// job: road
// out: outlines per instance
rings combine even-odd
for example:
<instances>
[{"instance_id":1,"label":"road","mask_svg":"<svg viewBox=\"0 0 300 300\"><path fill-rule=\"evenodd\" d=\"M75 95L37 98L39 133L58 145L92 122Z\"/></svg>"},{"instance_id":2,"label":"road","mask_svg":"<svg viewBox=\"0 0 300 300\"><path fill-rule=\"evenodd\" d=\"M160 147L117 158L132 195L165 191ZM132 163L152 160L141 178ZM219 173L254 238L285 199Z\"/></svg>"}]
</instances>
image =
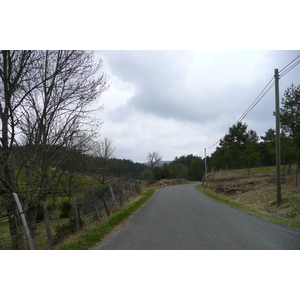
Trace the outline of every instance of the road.
<instances>
[{"instance_id":1,"label":"road","mask_svg":"<svg viewBox=\"0 0 300 300\"><path fill-rule=\"evenodd\" d=\"M172 186L157 190L155 194L136 212L120 225L115 228L112 233L91 249L96 250L200 250L258 250L267 249L271 250L290 249L300 249L300 232L289 228L266 221L237 210L205 196L195 189L198 184L193 184Z\"/></svg>"}]
</instances>

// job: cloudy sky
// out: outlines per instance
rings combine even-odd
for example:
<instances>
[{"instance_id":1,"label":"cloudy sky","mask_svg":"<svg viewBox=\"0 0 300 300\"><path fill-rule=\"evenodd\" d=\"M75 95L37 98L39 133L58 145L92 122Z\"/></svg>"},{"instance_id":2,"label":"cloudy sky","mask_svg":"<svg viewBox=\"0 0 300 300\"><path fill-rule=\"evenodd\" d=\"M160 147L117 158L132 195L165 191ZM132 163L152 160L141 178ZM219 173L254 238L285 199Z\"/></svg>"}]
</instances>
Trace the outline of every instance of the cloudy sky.
<instances>
[{"instance_id":1,"label":"cloudy sky","mask_svg":"<svg viewBox=\"0 0 300 300\"><path fill-rule=\"evenodd\" d=\"M139 162L145 162L148 152L157 151L163 156L163 160L173 160L175 156L192 154L204 157L204 148L208 148L214 144L227 133L229 128L237 121L265 87L273 76L275 68L282 69L300 54L300 51L247 51L243 50L229 51L195 51L125 50L96 51L96 55L103 59L103 72L107 73L110 77L111 86L110 90L102 94L100 101L104 104L104 109L100 116L104 123L101 132L101 138L107 137L112 139L116 147L115 156L120 159L124 158ZM274 86L246 117L243 121L248 124L248 129L253 129L260 135L264 135L265 131L275 127L275 120L273 116L275 96ZM280 96L283 96L284 90L292 83L300 85L300 64L287 74L280 79ZM214 146L206 152L209 156L214 150Z\"/></svg>"},{"instance_id":2,"label":"cloudy sky","mask_svg":"<svg viewBox=\"0 0 300 300\"><path fill-rule=\"evenodd\" d=\"M120 0L104 1L95 9L94 1L87 0L83 5L73 5L71 14L69 1L54 1L57 5L47 6L48 15L57 15L55 22L46 22L43 7L35 6L41 11L31 10L21 0L15 13L16 24L11 24L9 13L4 16L4 22L11 25L10 29L3 32L2 42L8 41L3 48L18 49L108 49L96 51L96 55L103 59L103 71L110 76L111 88L101 96L100 103L104 103L104 111L98 116L104 121L100 138L111 138L116 147L115 157L143 162L150 151L159 151L165 160L173 160L175 156L192 154L204 157L204 148L208 148L219 140L238 119L255 99L273 76L275 68L281 69L296 57L300 51L246 51L241 49L298 49L296 34L298 15L296 0L288 0L283 4L252 0L251 4L235 0L225 1L193 1L144 1L130 0L125 2ZM260 135L270 128L274 126L274 90L273 88L244 120L248 125ZM291 83L300 84L300 64L280 80L280 95ZM14 10L16 2L6 2L4 11ZM234 51L208 51L211 49L238 49ZM34 35L20 34L20 28L25 32L30 32L34 29ZM182 51L163 51L155 49L187 49ZM206 152L209 156L216 148L213 147ZM199 49L199 51L187 51L189 49ZM130 49L147 49L134 51ZM27 7L29 12L24 14Z\"/></svg>"}]
</instances>

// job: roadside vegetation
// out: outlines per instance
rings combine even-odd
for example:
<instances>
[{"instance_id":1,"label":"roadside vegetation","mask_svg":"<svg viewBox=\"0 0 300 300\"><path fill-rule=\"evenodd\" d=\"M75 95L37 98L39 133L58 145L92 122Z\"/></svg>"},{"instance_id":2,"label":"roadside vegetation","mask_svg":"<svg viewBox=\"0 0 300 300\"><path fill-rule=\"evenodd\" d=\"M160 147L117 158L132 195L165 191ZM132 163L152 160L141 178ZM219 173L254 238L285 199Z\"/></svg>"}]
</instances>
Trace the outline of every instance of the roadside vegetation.
<instances>
[{"instance_id":1,"label":"roadside vegetation","mask_svg":"<svg viewBox=\"0 0 300 300\"><path fill-rule=\"evenodd\" d=\"M264 136L259 137L255 131L248 128L246 123L238 122L229 128L228 132L220 141L216 149L207 160L207 169L209 173L207 179L203 177L203 185L199 187L202 192L214 198L240 209L289 226L299 229L300 215L300 133L300 86L291 85L285 91L281 100L280 119L280 143L282 194L281 204L276 202L276 166L275 149L276 131L271 128L266 131Z\"/></svg>"},{"instance_id":2,"label":"roadside vegetation","mask_svg":"<svg viewBox=\"0 0 300 300\"><path fill-rule=\"evenodd\" d=\"M142 194L138 198L133 200L120 210L116 211L100 225L98 224L86 229L79 234L71 237L58 246L58 249L65 250L85 250L92 247L98 243L107 235L118 225L123 221L128 218L131 214L137 210L152 196L156 189L150 188L144 188Z\"/></svg>"},{"instance_id":3,"label":"roadside vegetation","mask_svg":"<svg viewBox=\"0 0 300 300\"><path fill-rule=\"evenodd\" d=\"M284 175L284 182L282 185L282 202L277 205L276 196L276 167L260 167L251 169L251 175L248 174L248 169L231 170L214 172L208 174L207 180L204 178L202 185L198 187L199 191L212 198L238 209L265 219L274 222L300 230L300 180L296 172L297 168L295 164L291 169L290 173Z\"/></svg>"}]
</instances>

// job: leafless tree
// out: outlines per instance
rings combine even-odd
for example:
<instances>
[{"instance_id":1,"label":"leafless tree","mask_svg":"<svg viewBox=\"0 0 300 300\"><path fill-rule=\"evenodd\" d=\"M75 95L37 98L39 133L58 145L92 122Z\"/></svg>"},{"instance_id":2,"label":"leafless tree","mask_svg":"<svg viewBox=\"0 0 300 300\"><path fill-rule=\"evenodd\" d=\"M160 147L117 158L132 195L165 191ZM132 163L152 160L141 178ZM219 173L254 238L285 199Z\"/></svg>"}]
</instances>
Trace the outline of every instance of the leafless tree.
<instances>
[{"instance_id":1,"label":"leafless tree","mask_svg":"<svg viewBox=\"0 0 300 300\"><path fill-rule=\"evenodd\" d=\"M18 157L20 168L26 169L26 190L18 184L18 179L12 178L15 173L9 165L9 154L4 155L3 164L7 169L1 177L3 184L10 192L17 189L22 190L24 197L23 201L32 232L35 233L35 223L36 203L46 200L47 196L63 178L66 162L70 153L69 149L77 149L88 143L92 135L86 133L91 131L88 117L90 107L109 86L106 74L98 74L102 64L102 59L96 60L92 51L34 51L30 52L22 51L15 51L9 52L2 51L3 62L1 61L0 75L1 79L1 103L9 103L5 112L1 105L2 137L2 153L5 153L5 147L15 145L22 146L24 156ZM19 79L12 87L8 88L15 77L16 70L8 79L5 74L14 68L20 71ZM16 133L20 135L16 140ZM11 138L7 143L7 136ZM18 174L24 173L19 170ZM13 61L11 57L16 57ZM6 65L10 62L10 66Z\"/></svg>"},{"instance_id":2,"label":"leafless tree","mask_svg":"<svg viewBox=\"0 0 300 300\"><path fill-rule=\"evenodd\" d=\"M150 182L155 182L156 180L154 173L154 169L162 159L162 156L156 151L152 151L154 152L149 152L147 158L147 163L150 169L148 172L147 176Z\"/></svg>"},{"instance_id":3,"label":"leafless tree","mask_svg":"<svg viewBox=\"0 0 300 300\"><path fill-rule=\"evenodd\" d=\"M152 151L154 152L149 152L147 158L148 166L152 169L162 160L162 156L158 153L160 152Z\"/></svg>"},{"instance_id":4,"label":"leafless tree","mask_svg":"<svg viewBox=\"0 0 300 300\"><path fill-rule=\"evenodd\" d=\"M92 151L93 156L95 157L97 162L94 171L96 174L96 178L103 184L104 184L110 171L110 167L111 159L114 155L115 147L112 140L108 138L104 138L104 140L97 142L94 143Z\"/></svg>"},{"instance_id":5,"label":"leafless tree","mask_svg":"<svg viewBox=\"0 0 300 300\"><path fill-rule=\"evenodd\" d=\"M20 51L0 50L0 131L0 182L1 197L7 210L9 217L10 230L12 238L13 247L18 248L19 240L19 236L17 224L17 215L15 206L12 200L11 193L16 190L16 183L14 179L14 169L11 163L11 157L16 138L17 128L19 121L17 112L23 103L25 98L36 86L31 83L29 90L25 90L24 86L28 84L31 80L37 76L38 67L41 53L30 51Z\"/></svg>"}]
</instances>

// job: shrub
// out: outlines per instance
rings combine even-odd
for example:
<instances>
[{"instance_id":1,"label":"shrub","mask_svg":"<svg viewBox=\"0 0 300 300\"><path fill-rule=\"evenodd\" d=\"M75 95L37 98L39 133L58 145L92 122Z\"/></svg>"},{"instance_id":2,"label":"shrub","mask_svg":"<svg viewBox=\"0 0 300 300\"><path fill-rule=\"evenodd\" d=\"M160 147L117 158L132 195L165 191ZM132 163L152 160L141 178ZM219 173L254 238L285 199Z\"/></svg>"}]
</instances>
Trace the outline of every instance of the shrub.
<instances>
[{"instance_id":1,"label":"shrub","mask_svg":"<svg viewBox=\"0 0 300 300\"><path fill-rule=\"evenodd\" d=\"M75 233L76 231L76 227L75 220L71 218L70 219L68 223L66 223L62 224L55 227L55 235L54 240L57 241L61 240L66 237L70 235Z\"/></svg>"},{"instance_id":2,"label":"shrub","mask_svg":"<svg viewBox=\"0 0 300 300\"><path fill-rule=\"evenodd\" d=\"M71 202L69 200L65 200L61 202L60 206L61 212L59 216L61 218L69 218L71 216L72 206Z\"/></svg>"}]
</instances>

